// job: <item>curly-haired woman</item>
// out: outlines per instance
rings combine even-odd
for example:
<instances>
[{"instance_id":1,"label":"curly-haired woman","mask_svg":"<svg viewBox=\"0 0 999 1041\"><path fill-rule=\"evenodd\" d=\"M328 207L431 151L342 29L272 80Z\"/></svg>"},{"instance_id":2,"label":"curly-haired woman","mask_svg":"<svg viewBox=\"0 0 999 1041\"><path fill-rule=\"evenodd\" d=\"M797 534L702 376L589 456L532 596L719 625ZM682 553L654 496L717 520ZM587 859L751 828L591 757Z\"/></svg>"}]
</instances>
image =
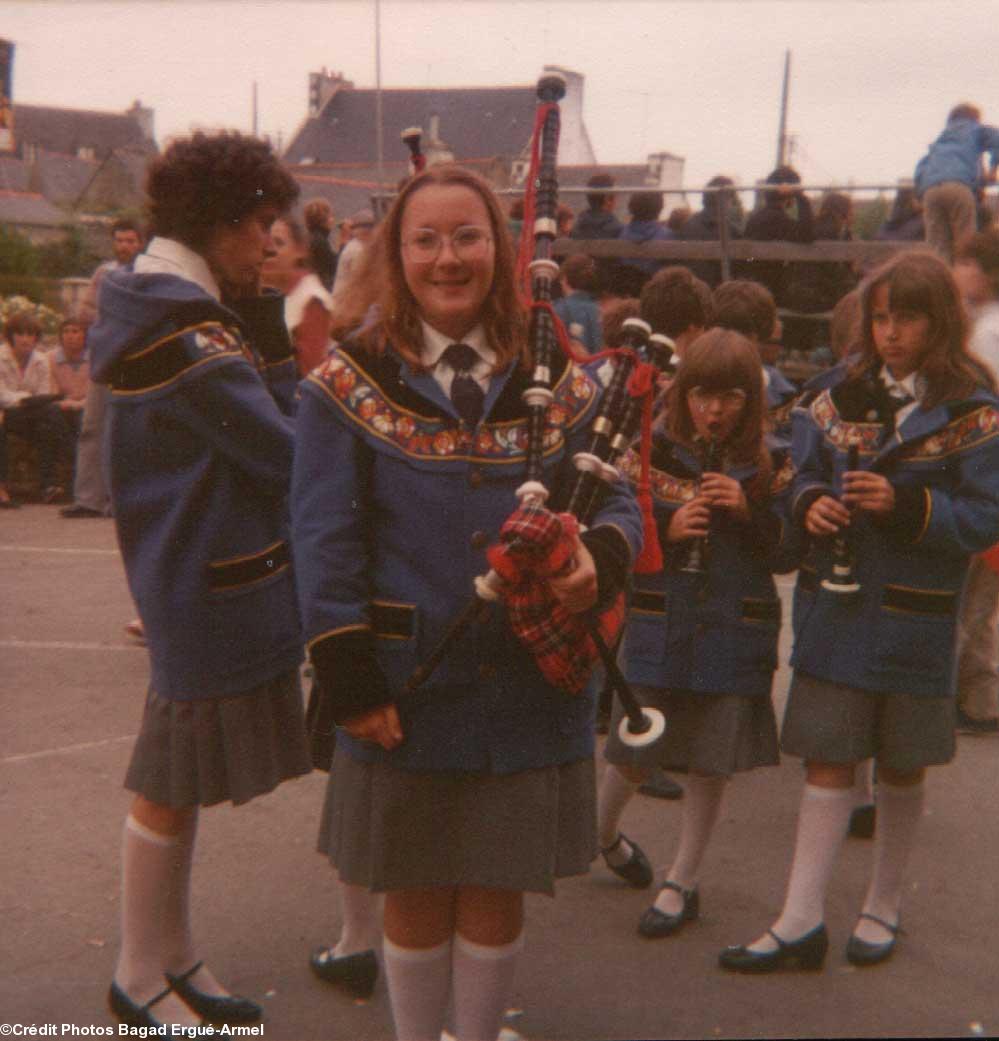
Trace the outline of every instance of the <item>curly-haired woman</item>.
<instances>
[{"instance_id":1,"label":"curly-haired woman","mask_svg":"<svg viewBox=\"0 0 999 1041\"><path fill-rule=\"evenodd\" d=\"M109 272L101 289L99 319L90 336L95 378L111 385L110 480L119 544L148 640L152 676L141 726L124 785L136 794L125 824L123 850L122 945L108 1000L115 1016L131 1026L253 1021L262 1015L258 1004L229 994L197 957L189 919L190 875L199 806L243 803L309 770L298 678L301 646L285 521L293 441L290 407L296 372L282 318L282 299L256 296L262 263L271 252L270 225L293 202L298 189L266 144L235 133L201 134L174 142L151 167L146 188L154 238L130 271Z\"/></svg>"}]
</instances>

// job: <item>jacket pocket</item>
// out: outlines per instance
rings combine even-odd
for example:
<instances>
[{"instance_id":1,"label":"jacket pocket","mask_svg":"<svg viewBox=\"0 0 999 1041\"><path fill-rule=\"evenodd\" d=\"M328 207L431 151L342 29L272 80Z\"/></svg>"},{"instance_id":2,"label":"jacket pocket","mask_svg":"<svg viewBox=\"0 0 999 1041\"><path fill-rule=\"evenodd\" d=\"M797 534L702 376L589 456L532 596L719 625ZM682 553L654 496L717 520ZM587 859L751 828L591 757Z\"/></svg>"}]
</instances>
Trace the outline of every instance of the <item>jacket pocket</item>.
<instances>
[{"instance_id":1,"label":"jacket pocket","mask_svg":"<svg viewBox=\"0 0 999 1041\"><path fill-rule=\"evenodd\" d=\"M209 562L207 566L207 580L209 597L214 600L226 600L244 596L274 581L280 576L290 573L291 560L288 544L283 540L279 540L257 552Z\"/></svg>"},{"instance_id":2,"label":"jacket pocket","mask_svg":"<svg viewBox=\"0 0 999 1041\"><path fill-rule=\"evenodd\" d=\"M952 663L954 634L959 594L952 590L931 590L895 585L886 585L882 594L873 666L875 673L917 675L922 679L944 679Z\"/></svg>"}]
</instances>

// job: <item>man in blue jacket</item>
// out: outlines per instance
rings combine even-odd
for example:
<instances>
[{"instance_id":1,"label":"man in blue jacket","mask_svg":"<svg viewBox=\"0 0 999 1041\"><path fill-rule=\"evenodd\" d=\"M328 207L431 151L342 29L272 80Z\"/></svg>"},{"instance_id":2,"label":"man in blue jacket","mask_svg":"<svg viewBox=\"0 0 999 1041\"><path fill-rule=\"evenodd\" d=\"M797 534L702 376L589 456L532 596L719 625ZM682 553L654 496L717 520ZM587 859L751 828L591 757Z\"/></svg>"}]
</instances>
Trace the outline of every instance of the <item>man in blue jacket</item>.
<instances>
[{"instance_id":1,"label":"man in blue jacket","mask_svg":"<svg viewBox=\"0 0 999 1041\"><path fill-rule=\"evenodd\" d=\"M991 157L987 180L994 181L999 160L999 129L981 124L981 111L973 104L963 103L951 109L944 129L917 165L915 171L916 194L923 200L927 243L949 264L953 262L955 248L976 232L976 210L975 191L981 181L981 157L987 151Z\"/></svg>"}]
</instances>

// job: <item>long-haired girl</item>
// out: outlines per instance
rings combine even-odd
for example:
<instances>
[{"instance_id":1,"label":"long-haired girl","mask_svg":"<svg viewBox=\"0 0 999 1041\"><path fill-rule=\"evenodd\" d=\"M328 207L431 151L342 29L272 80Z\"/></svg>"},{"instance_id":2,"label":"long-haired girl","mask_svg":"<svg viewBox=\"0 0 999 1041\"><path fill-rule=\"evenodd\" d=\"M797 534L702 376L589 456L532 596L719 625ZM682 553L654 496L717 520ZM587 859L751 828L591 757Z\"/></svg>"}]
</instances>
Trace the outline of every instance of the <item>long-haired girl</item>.
<instances>
[{"instance_id":1,"label":"long-haired girl","mask_svg":"<svg viewBox=\"0 0 999 1041\"><path fill-rule=\"evenodd\" d=\"M861 349L844 379L795 413L793 452L798 469L792 499L792 523L818 541L817 570L799 583L792 684L782 736L782 749L805 760L807 772L788 887L781 916L758 941L722 952L721 966L734 971L765 972L785 967L821 968L828 948L823 901L854 801L851 789L856 763L874 755L879 766L873 876L845 956L861 967L884 961L896 949L905 867L923 809L925 767L950 761L954 751L954 642L958 605L970 557L994 543L999 524L999 406L991 376L966 350L966 322L949 268L930 254L902 255L874 273L864 287ZM832 535L849 539L858 592L838 593L818 581L830 572ZM846 469L850 445L859 447L860 468Z\"/></svg>"},{"instance_id":2,"label":"long-haired girl","mask_svg":"<svg viewBox=\"0 0 999 1041\"><path fill-rule=\"evenodd\" d=\"M646 702L663 710L669 723L663 741L642 750L627 749L617 738L614 726L606 748L608 764L601 782L598 822L605 861L635 887L649 884L652 872L639 848L619 834L618 823L627 802L654 766L687 773L680 845L656 901L641 917L638 932L649 938L667 936L699 915L698 877L728 779L735 773L778 762L777 732L771 696L781 610L771 571L790 568L779 511L790 480L788 452L764 436L766 407L761 365L756 347L739 333L715 328L690 343L666 399L664 416L653 443L651 480L660 537L667 563L662 576L644 576L634 594L626 639L627 674ZM704 562L700 571L693 570L692 549ZM719 461L706 462L712 442Z\"/></svg>"}]
</instances>

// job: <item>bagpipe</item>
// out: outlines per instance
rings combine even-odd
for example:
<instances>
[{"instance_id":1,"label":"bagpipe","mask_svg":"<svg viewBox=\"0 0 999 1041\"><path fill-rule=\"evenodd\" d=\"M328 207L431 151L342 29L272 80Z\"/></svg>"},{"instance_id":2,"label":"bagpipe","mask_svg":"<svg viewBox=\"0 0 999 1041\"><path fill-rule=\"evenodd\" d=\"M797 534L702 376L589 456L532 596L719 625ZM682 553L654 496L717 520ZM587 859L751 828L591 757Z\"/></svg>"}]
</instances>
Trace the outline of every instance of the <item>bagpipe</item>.
<instances>
[{"instance_id":1,"label":"bagpipe","mask_svg":"<svg viewBox=\"0 0 999 1041\"><path fill-rule=\"evenodd\" d=\"M647 324L636 318L625 323L624 347L616 352L616 366L594 418L588 447L573 458L576 474L564 511L556 513L546 507L550 493L543 480L544 439L548 409L553 399L551 371L559 349L572 356L567 336L551 306L551 288L559 272L551 253L556 234L557 185L556 166L560 119L559 100L565 95L565 80L558 74L545 74L536 85L538 98L518 269L522 288L530 300L531 377L522 395L527 415L526 475L515 493L519 504L501 528L499 542L486 551L491 570L475 579L475 597L450 625L435 648L410 676L406 686L410 691L424 684L448 651L497 599L504 601L512 631L532 653L543 676L566 694L581 694L598 659L604 667L609 685L619 694L625 713L620 730L622 741L635 747L658 740L666 726L660 711L641 707L621 672L612 649L626 616L623 592L599 612L570 613L552 594L547 580L573 571L576 537L595 516L611 483L621 479L615 463L629 449L641 425L648 431L657 376L667 371L673 356L668 344L651 341ZM640 481L640 501L645 501L646 545L658 553L658 537L651 516L646 448L644 489Z\"/></svg>"},{"instance_id":2,"label":"bagpipe","mask_svg":"<svg viewBox=\"0 0 999 1041\"><path fill-rule=\"evenodd\" d=\"M403 130L400 135L401 139L407 146L410 152L410 174L415 177L425 169L427 160L421 149L422 128L418 126L412 126Z\"/></svg>"}]
</instances>

